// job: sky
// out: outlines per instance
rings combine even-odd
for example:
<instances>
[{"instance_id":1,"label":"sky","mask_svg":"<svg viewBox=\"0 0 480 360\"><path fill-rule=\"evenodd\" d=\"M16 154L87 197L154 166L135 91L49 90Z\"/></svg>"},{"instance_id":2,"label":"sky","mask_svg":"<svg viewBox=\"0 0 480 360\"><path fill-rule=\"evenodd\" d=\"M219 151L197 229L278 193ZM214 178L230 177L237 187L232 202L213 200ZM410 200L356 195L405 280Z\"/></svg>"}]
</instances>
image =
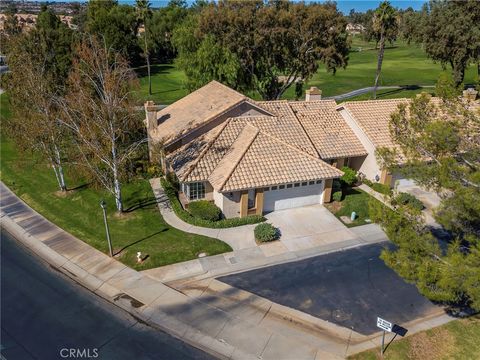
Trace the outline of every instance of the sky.
<instances>
[{"instance_id":1,"label":"sky","mask_svg":"<svg viewBox=\"0 0 480 360\"><path fill-rule=\"evenodd\" d=\"M348 14L351 9L354 9L359 12L363 12L369 9L374 9L378 7L380 0L375 1L373 0L337 0L337 8L345 14ZM427 2L427 0L391 0L391 5L397 8L405 9L411 6L414 10L420 10L423 4ZM149 0L153 7L160 7L165 6L168 2L168 0ZM120 3L130 4L134 4L136 0L119 0ZM51 0L49 1L61 2L68 0ZM187 0L188 4L194 1ZM323 2L322 0L316 1Z\"/></svg>"}]
</instances>

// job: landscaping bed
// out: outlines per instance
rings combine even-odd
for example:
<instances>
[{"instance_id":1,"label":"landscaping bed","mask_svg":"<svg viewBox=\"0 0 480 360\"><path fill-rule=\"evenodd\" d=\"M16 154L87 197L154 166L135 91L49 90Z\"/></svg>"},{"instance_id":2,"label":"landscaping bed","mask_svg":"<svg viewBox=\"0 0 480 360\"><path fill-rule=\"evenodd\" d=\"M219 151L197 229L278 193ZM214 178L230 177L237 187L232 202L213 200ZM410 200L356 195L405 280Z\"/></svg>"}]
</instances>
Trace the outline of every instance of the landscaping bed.
<instances>
[{"instance_id":1,"label":"landscaping bed","mask_svg":"<svg viewBox=\"0 0 480 360\"><path fill-rule=\"evenodd\" d=\"M1 180L30 206L48 219L80 239L103 252L108 253L108 249L101 209L99 204L101 199L105 199L107 203L107 212L114 252L118 253L118 260L138 270L142 270L194 259L201 253L212 255L232 251L229 245L219 240L200 235L183 232L168 225L161 216L148 180L139 178L123 186L123 194L126 211L118 216L115 210L115 203L113 197L105 191L96 189L81 181L68 182L69 191L65 194L58 193L57 184L52 169L36 157L29 154L19 153L13 142L2 136L1 143ZM0 97L1 103L1 118L3 122L9 115L7 96L3 93ZM137 264L136 259L137 250L148 258L141 264ZM72 178L68 173L67 167L67 180Z\"/></svg>"},{"instance_id":2,"label":"landscaping bed","mask_svg":"<svg viewBox=\"0 0 480 360\"><path fill-rule=\"evenodd\" d=\"M258 215L252 215L240 218L221 219L215 221L209 220L194 216L189 212L184 209L179 200L176 188L165 179L161 177L160 181L175 213L180 219L192 225L197 226L211 228L227 228L259 223L265 221L265 217Z\"/></svg>"},{"instance_id":3,"label":"landscaping bed","mask_svg":"<svg viewBox=\"0 0 480 360\"><path fill-rule=\"evenodd\" d=\"M326 208L349 227L364 225L369 223L369 201L378 201L365 192L357 188L344 188L343 193L342 200L324 204ZM349 223L342 221L342 216L350 218L352 211L356 211L356 219Z\"/></svg>"}]
</instances>

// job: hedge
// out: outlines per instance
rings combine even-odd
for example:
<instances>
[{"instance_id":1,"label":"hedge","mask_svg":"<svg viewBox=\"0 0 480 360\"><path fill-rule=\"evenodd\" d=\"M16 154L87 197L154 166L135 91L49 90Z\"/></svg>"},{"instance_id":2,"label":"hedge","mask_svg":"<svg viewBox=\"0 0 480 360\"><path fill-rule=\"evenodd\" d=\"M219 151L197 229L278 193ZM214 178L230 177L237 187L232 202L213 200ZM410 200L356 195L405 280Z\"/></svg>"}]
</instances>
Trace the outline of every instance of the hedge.
<instances>
[{"instance_id":1,"label":"hedge","mask_svg":"<svg viewBox=\"0 0 480 360\"><path fill-rule=\"evenodd\" d=\"M209 201L205 200L199 200L190 203L188 209L189 213L196 218L212 221L216 221L220 220L221 216L221 209L213 203Z\"/></svg>"},{"instance_id":2,"label":"hedge","mask_svg":"<svg viewBox=\"0 0 480 360\"><path fill-rule=\"evenodd\" d=\"M266 220L263 216L257 215L251 215L246 217L238 218L224 219L216 221L211 221L197 218L193 216L183 208L178 198L176 189L165 179L161 178L161 184L170 202L172 208L176 215L182 220L192 225L209 228L224 228L235 227L250 224L254 224L262 222Z\"/></svg>"}]
</instances>

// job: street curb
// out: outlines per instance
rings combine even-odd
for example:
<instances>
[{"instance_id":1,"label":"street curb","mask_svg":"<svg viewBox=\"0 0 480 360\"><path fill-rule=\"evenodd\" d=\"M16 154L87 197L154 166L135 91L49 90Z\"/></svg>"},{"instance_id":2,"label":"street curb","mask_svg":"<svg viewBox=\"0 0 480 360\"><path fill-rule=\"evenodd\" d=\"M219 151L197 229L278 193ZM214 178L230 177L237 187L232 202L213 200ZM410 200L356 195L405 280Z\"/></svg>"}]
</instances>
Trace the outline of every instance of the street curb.
<instances>
[{"instance_id":1,"label":"street curb","mask_svg":"<svg viewBox=\"0 0 480 360\"><path fill-rule=\"evenodd\" d=\"M160 315L161 322L155 320L151 318L154 310L146 305L147 314L150 313L150 317L133 307L129 301L114 300L125 292L108 284L108 281L104 281L90 274L68 259L54 251L20 226L6 214L2 212L1 217L1 228L9 233L37 256L69 278L110 303L126 311L138 321L157 329L165 332L211 355L221 359L257 359L253 355L246 353L235 347L203 333L192 327L179 321L173 317L156 310Z\"/></svg>"}]
</instances>

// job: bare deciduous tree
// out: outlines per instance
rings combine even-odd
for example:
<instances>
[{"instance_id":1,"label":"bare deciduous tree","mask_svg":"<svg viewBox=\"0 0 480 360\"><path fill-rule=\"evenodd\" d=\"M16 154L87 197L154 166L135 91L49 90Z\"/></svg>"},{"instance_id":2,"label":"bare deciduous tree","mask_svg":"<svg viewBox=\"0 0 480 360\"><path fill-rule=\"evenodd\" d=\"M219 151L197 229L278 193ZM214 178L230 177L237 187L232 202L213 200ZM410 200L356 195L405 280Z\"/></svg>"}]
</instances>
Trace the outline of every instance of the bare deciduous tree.
<instances>
[{"instance_id":1,"label":"bare deciduous tree","mask_svg":"<svg viewBox=\"0 0 480 360\"><path fill-rule=\"evenodd\" d=\"M64 130L59 121L59 111L55 99L59 90L49 73L44 58L33 58L21 50L22 39L18 39L17 46L13 45L9 60L9 65L12 71L9 75L7 86L12 106L13 117L5 125L6 129L21 149L34 151L49 161L55 174L60 190L65 192L67 188L63 168L63 161L66 136Z\"/></svg>"},{"instance_id":2,"label":"bare deciduous tree","mask_svg":"<svg viewBox=\"0 0 480 360\"><path fill-rule=\"evenodd\" d=\"M78 45L69 80L70 91L62 102L64 117L64 125L73 132L74 142L83 161L88 170L99 183L115 197L117 210L123 212L122 189L121 182L126 170L126 164L138 149L141 144L147 141L142 132L142 123L134 107L130 91L136 84L134 73L129 67L125 59L101 42L92 37L87 37Z\"/></svg>"}]
</instances>

